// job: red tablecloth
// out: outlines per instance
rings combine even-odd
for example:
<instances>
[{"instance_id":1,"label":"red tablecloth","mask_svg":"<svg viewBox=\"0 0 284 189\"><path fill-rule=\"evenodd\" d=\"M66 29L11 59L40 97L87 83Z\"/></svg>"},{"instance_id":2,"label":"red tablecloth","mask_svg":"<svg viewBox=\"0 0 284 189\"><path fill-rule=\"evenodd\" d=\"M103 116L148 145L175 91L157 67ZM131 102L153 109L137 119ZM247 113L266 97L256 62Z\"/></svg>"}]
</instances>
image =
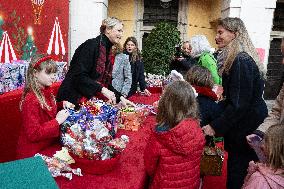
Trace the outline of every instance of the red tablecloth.
<instances>
[{"instance_id":1,"label":"red tablecloth","mask_svg":"<svg viewBox=\"0 0 284 189\"><path fill-rule=\"evenodd\" d=\"M129 136L130 141L127 145L127 148L122 152L120 161L118 165L111 172L101 175L96 175L86 174L83 172L83 177L74 176L72 180L70 181L65 178L61 177L55 178L57 183L60 188L68 189L77 188L83 188L116 189L139 189L144 188L146 181L146 173L145 173L143 156L145 147L149 136L151 126L155 123L155 116L148 116L143 123L141 128L137 131L133 131L119 130L117 134L119 136L123 134ZM151 104L159 98L160 94L153 94L149 97L145 96L134 95L130 100L137 103ZM55 153L56 150L60 150L61 146L54 146L41 153L50 156Z\"/></svg>"},{"instance_id":2,"label":"red tablecloth","mask_svg":"<svg viewBox=\"0 0 284 189\"><path fill-rule=\"evenodd\" d=\"M127 147L123 152L119 163L113 171L103 175L92 175L86 174L82 177L74 176L71 181L61 177L55 178L57 183L60 188L66 188L70 189L75 188L81 188L120 189L133 189L144 188L146 181L146 174L144 168L143 155L145 146L150 132L150 128L155 122L155 116L148 116L140 130L136 132L132 131L119 130L117 135L125 134L130 137L130 141ZM17 90L0 95L0 124L1 122L0 131L0 162L10 161L15 159L16 146L20 127L20 115L18 107L22 91L23 90ZM226 161L223 168L223 175L218 177L205 177L203 189L225 189L226 167ZM129 99L137 103L151 104L160 98L160 93L155 93L150 96L151 97L135 95ZM62 148L58 145L50 148L45 151L45 154L50 156L54 154L56 150L60 150ZM60 84L59 82L52 86L57 90Z\"/></svg>"}]
</instances>

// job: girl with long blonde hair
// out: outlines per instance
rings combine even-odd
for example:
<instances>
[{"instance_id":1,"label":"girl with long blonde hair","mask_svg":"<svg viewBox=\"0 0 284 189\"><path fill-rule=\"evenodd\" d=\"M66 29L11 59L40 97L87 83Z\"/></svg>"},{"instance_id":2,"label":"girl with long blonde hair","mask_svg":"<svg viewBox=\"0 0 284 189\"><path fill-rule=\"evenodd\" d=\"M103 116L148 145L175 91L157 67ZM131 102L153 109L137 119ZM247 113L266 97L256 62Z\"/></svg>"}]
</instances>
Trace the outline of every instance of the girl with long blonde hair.
<instances>
[{"instance_id":1,"label":"girl with long blonde hair","mask_svg":"<svg viewBox=\"0 0 284 189\"><path fill-rule=\"evenodd\" d=\"M22 118L22 125L19 137L17 149L17 158L23 158L30 157L53 144L59 143L59 125L65 121L69 115L68 110L62 110L57 113L57 106L52 88L50 87L55 80L56 77L57 67L51 56L41 55L35 55L32 59L28 68L25 86L20 103L20 107ZM66 101L63 102L63 107L68 108L74 107L74 105Z\"/></svg>"}]
</instances>

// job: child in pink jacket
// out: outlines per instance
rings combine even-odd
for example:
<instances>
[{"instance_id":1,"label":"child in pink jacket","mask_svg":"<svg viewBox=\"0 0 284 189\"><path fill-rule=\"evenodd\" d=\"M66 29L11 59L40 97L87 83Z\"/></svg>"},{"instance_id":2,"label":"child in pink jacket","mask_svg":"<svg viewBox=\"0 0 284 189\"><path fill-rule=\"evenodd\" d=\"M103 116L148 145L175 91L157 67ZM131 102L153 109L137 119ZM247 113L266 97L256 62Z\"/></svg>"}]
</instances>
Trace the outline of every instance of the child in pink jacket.
<instances>
[{"instance_id":1,"label":"child in pink jacket","mask_svg":"<svg viewBox=\"0 0 284 189\"><path fill-rule=\"evenodd\" d=\"M252 161L249 164L248 173L245 179L244 185L243 185L242 189L283 189L284 187L284 129L284 125L274 125L269 128L265 134L264 141L264 145L261 145L266 158L266 163L256 163Z\"/></svg>"}]
</instances>

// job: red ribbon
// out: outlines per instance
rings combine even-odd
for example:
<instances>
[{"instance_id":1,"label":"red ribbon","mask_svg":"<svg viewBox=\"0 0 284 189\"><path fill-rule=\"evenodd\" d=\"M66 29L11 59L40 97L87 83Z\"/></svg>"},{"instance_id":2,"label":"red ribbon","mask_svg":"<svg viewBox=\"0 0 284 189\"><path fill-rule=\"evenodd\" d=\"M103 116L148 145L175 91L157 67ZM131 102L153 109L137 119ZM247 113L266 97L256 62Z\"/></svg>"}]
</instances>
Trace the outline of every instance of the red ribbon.
<instances>
[{"instance_id":1,"label":"red ribbon","mask_svg":"<svg viewBox=\"0 0 284 189\"><path fill-rule=\"evenodd\" d=\"M52 56L46 56L42 58L41 58L34 64L33 68L38 68L41 64L41 63L46 61L49 60L53 60Z\"/></svg>"}]
</instances>

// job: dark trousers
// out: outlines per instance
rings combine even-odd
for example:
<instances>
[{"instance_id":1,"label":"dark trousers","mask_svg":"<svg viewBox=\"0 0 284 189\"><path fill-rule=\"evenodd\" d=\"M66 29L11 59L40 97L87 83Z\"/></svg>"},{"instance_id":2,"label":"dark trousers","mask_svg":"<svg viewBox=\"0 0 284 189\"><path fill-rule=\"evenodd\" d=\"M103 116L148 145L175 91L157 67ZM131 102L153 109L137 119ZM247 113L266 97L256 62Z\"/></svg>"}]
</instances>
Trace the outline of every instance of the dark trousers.
<instances>
[{"instance_id":1,"label":"dark trousers","mask_svg":"<svg viewBox=\"0 0 284 189\"><path fill-rule=\"evenodd\" d=\"M226 186L227 184L227 189L241 189L242 186L244 182L244 180L247 174L247 170L249 162L253 160L256 161L258 159L254 151L252 149L247 152L242 152L244 153L238 152L228 152L227 171L227 181Z\"/></svg>"}]
</instances>

